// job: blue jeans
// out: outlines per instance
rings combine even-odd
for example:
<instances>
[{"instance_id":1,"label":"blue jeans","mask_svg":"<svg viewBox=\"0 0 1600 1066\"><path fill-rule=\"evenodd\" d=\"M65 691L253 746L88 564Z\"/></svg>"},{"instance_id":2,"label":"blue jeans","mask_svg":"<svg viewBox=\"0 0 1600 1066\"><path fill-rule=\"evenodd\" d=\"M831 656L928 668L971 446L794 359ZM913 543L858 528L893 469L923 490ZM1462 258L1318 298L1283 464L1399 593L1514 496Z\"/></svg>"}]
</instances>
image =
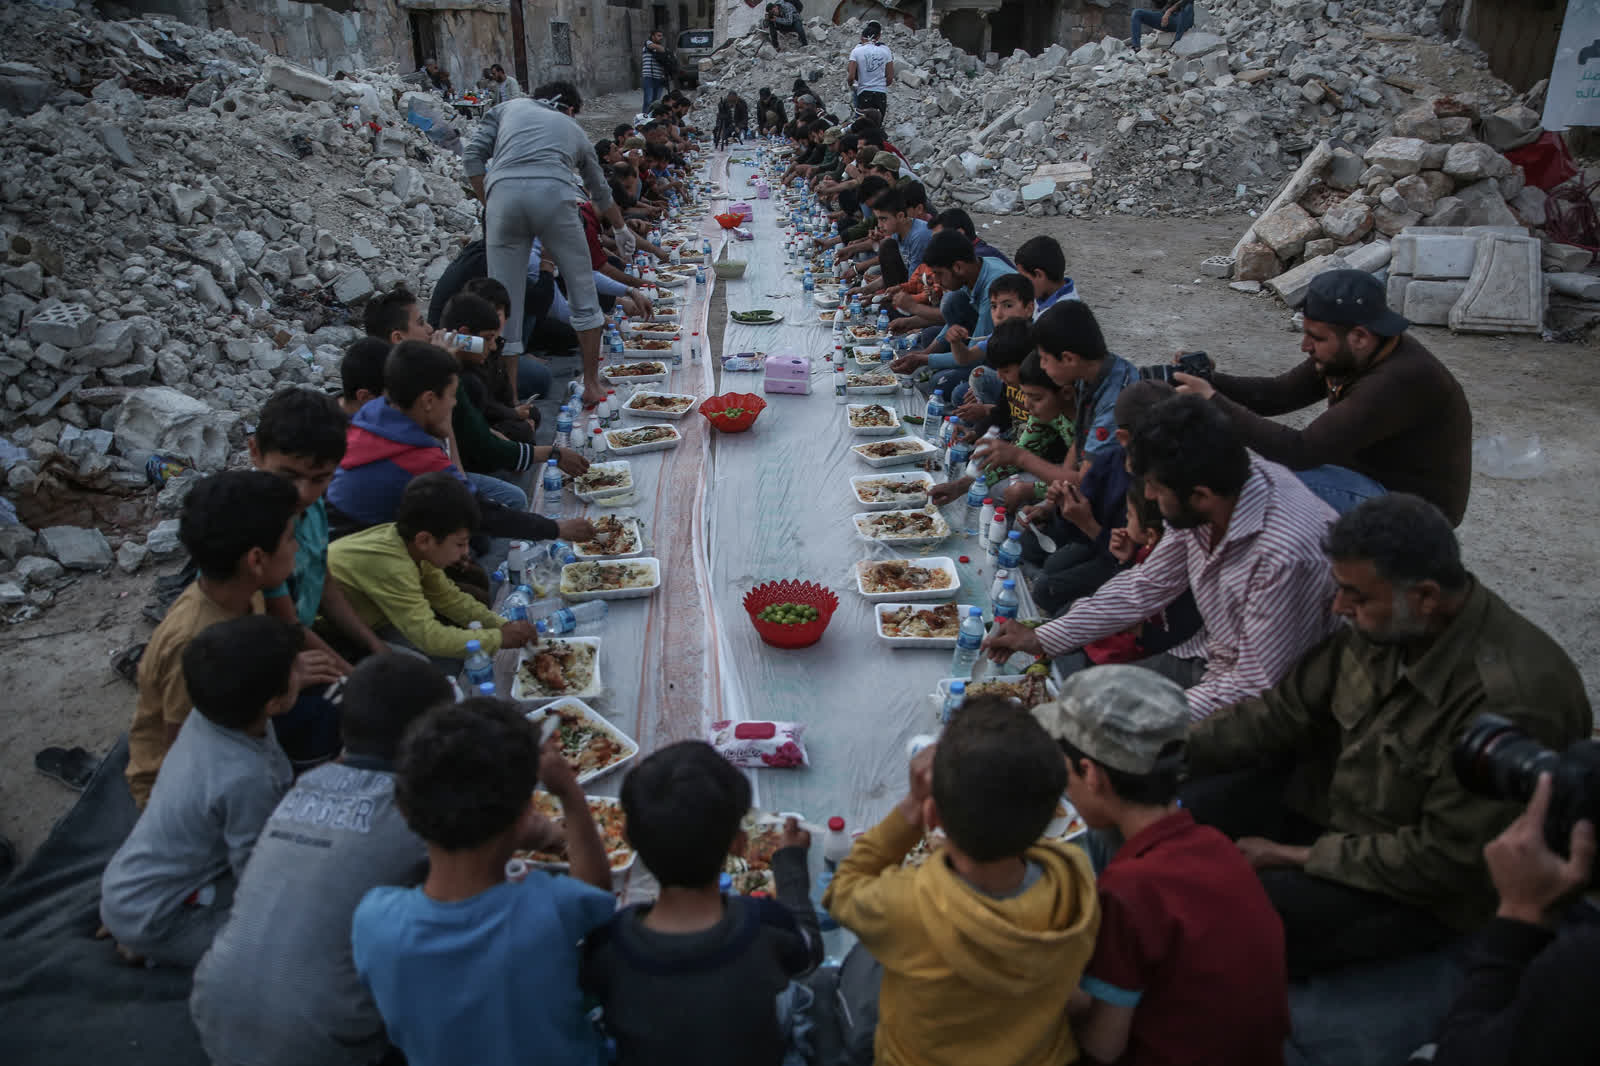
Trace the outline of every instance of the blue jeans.
<instances>
[{"instance_id":1,"label":"blue jeans","mask_svg":"<svg viewBox=\"0 0 1600 1066\"><path fill-rule=\"evenodd\" d=\"M1331 465L1326 465L1296 472L1297 477L1316 495L1342 516L1366 500L1386 494L1387 490L1382 485L1370 478L1347 468Z\"/></svg>"},{"instance_id":2,"label":"blue jeans","mask_svg":"<svg viewBox=\"0 0 1600 1066\"><path fill-rule=\"evenodd\" d=\"M665 79L642 78L643 106L642 110L647 113L655 102L667 93L667 83Z\"/></svg>"},{"instance_id":3,"label":"blue jeans","mask_svg":"<svg viewBox=\"0 0 1600 1066\"><path fill-rule=\"evenodd\" d=\"M518 486L502 479L484 474L468 472L466 476L472 484L476 494L512 510L519 512L527 511L529 503L526 493Z\"/></svg>"},{"instance_id":4,"label":"blue jeans","mask_svg":"<svg viewBox=\"0 0 1600 1066\"><path fill-rule=\"evenodd\" d=\"M519 358L517 376L517 394L520 401L533 397L546 397L550 395L553 385L553 373L542 359L524 354Z\"/></svg>"},{"instance_id":5,"label":"blue jeans","mask_svg":"<svg viewBox=\"0 0 1600 1066\"><path fill-rule=\"evenodd\" d=\"M1161 21L1165 9L1136 9L1132 12L1131 23L1131 45L1134 50L1140 49L1143 26L1158 30L1162 30ZM1174 31L1175 40L1180 39L1185 32L1193 26L1194 18L1193 6L1191 5L1180 12L1170 20L1170 25L1164 28Z\"/></svg>"}]
</instances>

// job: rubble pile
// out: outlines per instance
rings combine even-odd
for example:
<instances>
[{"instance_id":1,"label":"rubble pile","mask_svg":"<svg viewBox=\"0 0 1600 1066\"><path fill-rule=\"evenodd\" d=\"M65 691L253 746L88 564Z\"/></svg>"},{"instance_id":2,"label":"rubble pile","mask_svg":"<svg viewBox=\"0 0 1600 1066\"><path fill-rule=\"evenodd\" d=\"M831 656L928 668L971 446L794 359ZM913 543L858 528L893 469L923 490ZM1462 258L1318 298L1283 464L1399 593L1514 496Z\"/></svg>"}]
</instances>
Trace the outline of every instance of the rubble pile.
<instances>
[{"instance_id":1,"label":"rubble pile","mask_svg":"<svg viewBox=\"0 0 1600 1066\"><path fill-rule=\"evenodd\" d=\"M887 25L882 39L894 52L898 80L890 93L888 132L938 199L997 214L1216 214L1264 204L1312 146L1325 139L1369 144L1427 88L1426 78L1407 74L1418 67L1417 43L1445 44L1437 19L1444 0L1349 0L1216 0L1198 26L1174 44L1171 34L1146 33L1140 52L1113 36L1070 51L1057 43L1034 58L1022 52L981 61L934 33ZM804 50L785 37L782 53L757 34L731 42L702 64L703 108L714 109L718 93L733 88L752 103L763 86L787 98L794 77L806 77L836 113L849 114L841 87L849 50L859 42L859 19L834 26L810 20ZM1510 100L1512 91L1487 79L1495 97L1478 102L1491 112ZM1462 67L1484 69L1483 56L1453 51Z\"/></svg>"},{"instance_id":2,"label":"rubble pile","mask_svg":"<svg viewBox=\"0 0 1600 1066\"><path fill-rule=\"evenodd\" d=\"M289 382L336 383L340 348L358 335L360 306L371 294L397 284L431 285L469 237L477 218L454 154L438 146L457 134L440 103L389 70L333 81L285 63L242 38L158 18L111 22L19 3L0 7L0 433L7 487L23 520L64 483L87 491L130 492L146 484L145 459L158 452L193 470L214 471L239 454L246 422L271 391ZM0 606L51 581L53 567L21 563L32 557L70 568L85 559L109 563L110 551L51 557L51 539L27 540L12 526L0 542ZM0 498L0 531L13 503Z\"/></svg>"}]
</instances>

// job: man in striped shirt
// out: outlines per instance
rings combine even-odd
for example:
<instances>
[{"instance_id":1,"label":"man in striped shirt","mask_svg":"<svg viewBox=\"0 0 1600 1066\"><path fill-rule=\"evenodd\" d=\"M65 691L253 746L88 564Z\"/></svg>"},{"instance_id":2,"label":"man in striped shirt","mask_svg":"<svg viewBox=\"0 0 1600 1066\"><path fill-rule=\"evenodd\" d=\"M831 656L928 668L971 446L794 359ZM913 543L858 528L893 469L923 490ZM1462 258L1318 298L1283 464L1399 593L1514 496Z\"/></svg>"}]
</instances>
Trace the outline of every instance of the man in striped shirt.
<instances>
[{"instance_id":1,"label":"man in striped shirt","mask_svg":"<svg viewBox=\"0 0 1600 1066\"><path fill-rule=\"evenodd\" d=\"M1012 624L998 625L984 645L997 662L1017 651L1056 657L1123 630L1164 609L1187 589L1192 592L1203 622L1203 631L1170 652L1141 662L1185 685L1191 714L1196 720L1273 687L1303 654L1335 630L1331 604L1335 588L1321 544L1335 513L1286 469L1247 451L1222 413L1196 397L1176 397L1149 411L1135 431L1130 450L1132 468L1159 504L1169 530L1144 563L1115 577L1091 597L1079 601L1063 616L1032 631Z\"/></svg>"},{"instance_id":2,"label":"man in striped shirt","mask_svg":"<svg viewBox=\"0 0 1600 1066\"><path fill-rule=\"evenodd\" d=\"M669 75L664 40L664 30L653 30L642 50L641 76L643 97L642 111L648 114L656 101L666 94Z\"/></svg>"}]
</instances>

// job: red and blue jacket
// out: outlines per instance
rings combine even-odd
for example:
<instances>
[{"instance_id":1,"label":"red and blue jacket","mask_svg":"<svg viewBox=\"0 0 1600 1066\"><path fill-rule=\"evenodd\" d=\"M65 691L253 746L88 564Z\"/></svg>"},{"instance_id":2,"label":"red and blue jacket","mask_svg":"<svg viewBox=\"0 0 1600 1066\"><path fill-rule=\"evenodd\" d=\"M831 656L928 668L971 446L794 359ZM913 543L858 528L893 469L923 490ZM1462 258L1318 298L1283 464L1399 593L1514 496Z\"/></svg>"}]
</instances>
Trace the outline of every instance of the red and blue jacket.
<instances>
[{"instance_id":1,"label":"red and blue jacket","mask_svg":"<svg viewBox=\"0 0 1600 1066\"><path fill-rule=\"evenodd\" d=\"M393 521L406 486L415 476L448 470L465 483L469 482L449 457L442 441L380 396L366 403L355 415L347 429L347 451L328 489L327 499L338 511L365 526Z\"/></svg>"}]
</instances>

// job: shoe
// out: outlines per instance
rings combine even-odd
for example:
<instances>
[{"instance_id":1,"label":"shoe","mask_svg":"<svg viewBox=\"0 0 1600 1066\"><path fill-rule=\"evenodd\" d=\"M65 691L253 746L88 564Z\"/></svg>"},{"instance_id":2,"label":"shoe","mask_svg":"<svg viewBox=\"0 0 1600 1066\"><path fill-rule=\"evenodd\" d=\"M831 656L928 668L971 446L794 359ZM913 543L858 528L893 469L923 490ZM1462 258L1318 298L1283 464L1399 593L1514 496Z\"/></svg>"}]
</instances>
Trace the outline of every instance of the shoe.
<instances>
[{"instance_id":1,"label":"shoe","mask_svg":"<svg viewBox=\"0 0 1600 1066\"><path fill-rule=\"evenodd\" d=\"M80 747L66 749L58 747L47 747L37 754L34 761L36 769L47 776L57 780L75 791L82 791L92 778L101 760Z\"/></svg>"}]
</instances>

